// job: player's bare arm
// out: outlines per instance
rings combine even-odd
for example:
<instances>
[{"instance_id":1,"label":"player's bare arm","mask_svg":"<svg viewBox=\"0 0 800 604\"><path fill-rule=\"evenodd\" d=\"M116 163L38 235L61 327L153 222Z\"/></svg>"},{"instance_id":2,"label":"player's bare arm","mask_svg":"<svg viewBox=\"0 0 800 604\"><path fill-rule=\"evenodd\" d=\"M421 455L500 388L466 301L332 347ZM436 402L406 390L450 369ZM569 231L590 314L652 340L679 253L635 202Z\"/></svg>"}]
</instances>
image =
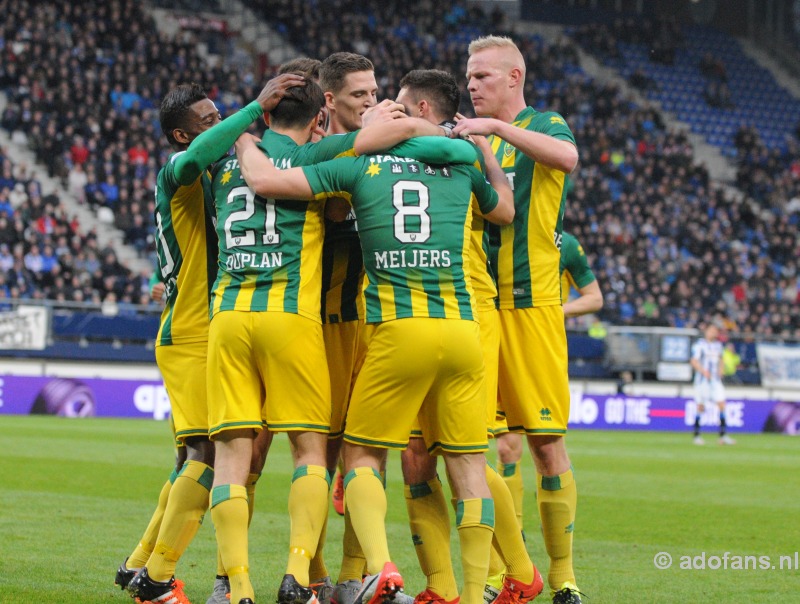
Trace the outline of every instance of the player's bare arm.
<instances>
[{"instance_id":1,"label":"player's bare arm","mask_svg":"<svg viewBox=\"0 0 800 604\"><path fill-rule=\"evenodd\" d=\"M493 210L484 216L490 222L501 225L512 224L515 215L515 211L513 191L504 172L497 161L486 138L482 136L473 136L472 140L483 154L487 179L498 194L499 199L498 204Z\"/></svg>"},{"instance_id":2,"label":"player's bare arm","mask_svg":"<svg viewBox=\"0 0 800 604\"><path fill-rule=\"evenodd\" d=\"M242 176L250 188L258 195L265 198L272 198L306 200L311 200L315 197L301 168L294 168L287 170L278 170L261 149L256 146L256 139L248 134L243 134L236 140L235 149Z\"/></svg>"},{"instance_id":3,"label":"player's bare arm","mask_svg":"<svg viewBox=\"0 0 800 604\"><path fill-rule=\"evenodd\" d=\"M268 81L265 86L259 94L256 100L266 114L272 111L285 95L286 91L290 88L305 85L305 78L299 75L290 73L280 75Z\"/></svg>"},{"instance_id":4,"label":"player's bare arm","mask_svg":"<svg viewBox=\"0 0 800 604\"><path fill-rule=\"evenodd\" d=\"M573 317L591 313L600 310L603 306L603 296L598 282L595 280L587 285L578 289L580 297L574 300L569 301L563 305L564 314L568 317Z\"/></svg>"},{"instance_id":5,"label":"player's bare arm","mask_svg":"<svg viewBox=\"0 0 800 604\"><path fill-rule=\"evenodd\" d=\"M454 129L452 134L463 137L474 135L495 135L501 138L537 162L548 167L562 171L568 174L574 170L578 161L578 151L574 144L568 141L563 141L542 133L526 130L494 118L472 118L459 121Z\"/></svg>"}]
</instances>

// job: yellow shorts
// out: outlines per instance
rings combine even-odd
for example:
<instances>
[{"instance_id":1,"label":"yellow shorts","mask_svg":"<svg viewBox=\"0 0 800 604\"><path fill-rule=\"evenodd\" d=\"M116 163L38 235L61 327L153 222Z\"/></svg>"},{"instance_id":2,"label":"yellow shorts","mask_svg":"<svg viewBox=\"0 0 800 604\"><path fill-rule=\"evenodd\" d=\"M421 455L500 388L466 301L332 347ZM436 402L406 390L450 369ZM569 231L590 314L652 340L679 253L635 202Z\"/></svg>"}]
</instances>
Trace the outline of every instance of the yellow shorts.
<instances>
[{"instance_id":1,"label":"yellow shorts","mask_svg":"<svg viewBox=\"0 0 800 604\"><path fill-rule=\"evenodd\" d=\"M481 349L484 361L485 372L484 376L484 388L486 399L486 419L488 428L487 435L493 437L493 428L497 411L498 387L499 339L500 341L499 322L496 308L479 309L478 314L479 320ZM415 418L411 431L411 437L422 437L422 432L419 421Z\"/></svg>"},{"instance_id":2,"label":"yellow shorts","mask_svg":"<svg viewBox=\"0 0 800 604\"><path fill-rule=\"evenodd\" d=\"M505 412L498 408L495 417L491 423L490 421L490 431L493 437L496 437L509 432L507 422L505 416Z\"/></svg>"},{"instance_id":3,"label":"yellow shorts","mask_svg":"<svg viewBox=\"0 0 800 604\"><path fill-rule=\"evenodd\" d=\"M405 449L412 425L417 417L430 453L477 453L487 450L485 411L484 371L478 324L471 321L431 318L405 318L382 323L376 326L370 341L365 361L356 381L348 413L344 439L353 444L384 448Z\"/></svg>"},{"instance_id":4,"label":"yellow shorts","mask_svg":"<svg viewBox=\"0 0 800 604\"><path fill-rule=\"evenodd\" d=\"M182 443L189 436L208 436L208 402L206 382L206 375L208 344L204 341L191 343L157 346L155 350L156 361L163 378L170 401L173 430L177 443Z\"/></svg>"},{"instance_id":5,"label":"yellow shorts","mask_svg":"<svg viewBox=\"0 0 800 604\"><path fill-rule=\"evenodd\" d=\"M330 419L330 385L320 323L292 313L223 311L215 315L211 322L209 334L208 386L209 396L209 431L212 438L224 430L243 428L261 429L264 423L272 431L305 431L328 432Z\"/></svg>"},{"instance_id":6,"label":"yellow shorts","mask_svg":"<svg viewBox=\"0 0 800 604\"><path fill-rule=\"evenodd\" d=\"M344 430L344 422L356 377L363 364L367 349L367 336L371 329L362 321L349 321L347 322L322 324L322 330L330 375L331 403L330 438L340 437Z\"/></svg>"},{"instance_id":7,"label":"yellow shorts","mask_svg":"<svg viewBox=\"0 0 800 604\"><path fill-rule=\"evenodd\" d=\"M505 310L499 310L500 334L499 381L500 407L505 413L509 431L531 434L566 434L569 415L570 397L568 381L568 359L563 310L561 306Z\"/></svg>"}]
</instances>

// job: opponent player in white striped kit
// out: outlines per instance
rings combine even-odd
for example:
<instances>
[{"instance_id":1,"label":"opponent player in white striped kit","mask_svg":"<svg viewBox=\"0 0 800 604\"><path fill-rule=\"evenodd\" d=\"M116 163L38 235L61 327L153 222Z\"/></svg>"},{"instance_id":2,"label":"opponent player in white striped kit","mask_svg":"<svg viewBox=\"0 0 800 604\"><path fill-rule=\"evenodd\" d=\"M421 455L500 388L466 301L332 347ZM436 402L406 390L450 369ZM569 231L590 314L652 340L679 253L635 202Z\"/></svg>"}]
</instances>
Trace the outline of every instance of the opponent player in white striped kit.
<instances>
[{"instance_id":1,"label":"opponent player in white striped kit","mask_svg":"<svg viewBox=\"0 0 800 604\"><path fill-rule=\"evenodd\" d=\"M694 384L695 401L697 406L694 428L694 444L699 445L705 444L704 440L700 434L700 417L704 411L706 405L718 405L720 415L720 438L719 443L723 445L732 445L736 442L726 435L725 402L725 391L722 382L722 360L723 346L719 339L719 329L713 324L706 327L704 333L704 338L697 341L692 347L691 365L695 371Z\"/></svg>"}]
</instances>

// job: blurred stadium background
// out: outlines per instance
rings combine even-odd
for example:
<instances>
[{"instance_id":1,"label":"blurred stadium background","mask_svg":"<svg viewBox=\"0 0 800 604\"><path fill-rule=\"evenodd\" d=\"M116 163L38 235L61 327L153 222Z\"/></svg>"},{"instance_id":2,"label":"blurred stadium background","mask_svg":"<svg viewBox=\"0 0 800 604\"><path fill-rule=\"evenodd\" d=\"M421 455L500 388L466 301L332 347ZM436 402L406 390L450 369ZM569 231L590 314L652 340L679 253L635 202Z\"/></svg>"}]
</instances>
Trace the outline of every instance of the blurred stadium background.
<instances>
[{"instance_id":1,"label":"blurred stadium background","mask_svg":"<svg viewBox=\"0 0 800 604\"><path fill-rule=\"evenodd\" d=\"M800 0L508 0L459 2L351 0L178 0L134 1L0 0L0 266L0 413L165 417L169 405L154 362L153 344L161 308L147 296L154 268L153 195L155 175L170 153L157 122L159 99L175 82L201 82L225 116L250 101L282 62L299 55L323 58L333 51L350 50L373 58L382 98L394 98L400 77L411 68L441 68L456 74L463 85L468 41L485 33L511 34L520 45L528 63L527 97L531 106L561 112L577 136L581 161L571 180L565 227L582 241L606 299L599 315L569 320L570 377L573 384L573 426L682 429L693 423L688 356L697 325L706 319L720 325L730 349L729 393L731 431L798 431L800 401L800 282L798 278L800 189ZM466 90L461 111L472 113Z\"/></svg>"}]
</instances>

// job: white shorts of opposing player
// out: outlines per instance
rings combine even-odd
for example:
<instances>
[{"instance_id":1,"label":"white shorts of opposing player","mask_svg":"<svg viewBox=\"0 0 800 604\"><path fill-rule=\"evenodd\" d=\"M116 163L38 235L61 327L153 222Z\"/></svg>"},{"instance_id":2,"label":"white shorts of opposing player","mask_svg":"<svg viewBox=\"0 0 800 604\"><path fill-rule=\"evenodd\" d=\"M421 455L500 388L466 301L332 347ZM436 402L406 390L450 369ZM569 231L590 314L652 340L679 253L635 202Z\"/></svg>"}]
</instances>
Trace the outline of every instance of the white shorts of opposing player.
<instances>
[{"instance_id":1,"label":"white shorts of opposing player","mask_svg":"<svg viewBox=\"0 0 800 604\"><path fill-rule=\"evenodd\" d=\"M725 390L721 380L705 380L694 383L694 395L696 403L706 406L714 405L725 400Z\"/></svg>"}]
</instances>

